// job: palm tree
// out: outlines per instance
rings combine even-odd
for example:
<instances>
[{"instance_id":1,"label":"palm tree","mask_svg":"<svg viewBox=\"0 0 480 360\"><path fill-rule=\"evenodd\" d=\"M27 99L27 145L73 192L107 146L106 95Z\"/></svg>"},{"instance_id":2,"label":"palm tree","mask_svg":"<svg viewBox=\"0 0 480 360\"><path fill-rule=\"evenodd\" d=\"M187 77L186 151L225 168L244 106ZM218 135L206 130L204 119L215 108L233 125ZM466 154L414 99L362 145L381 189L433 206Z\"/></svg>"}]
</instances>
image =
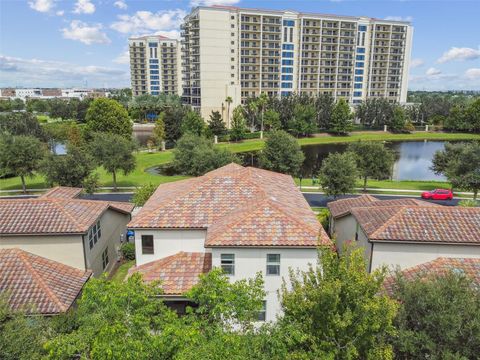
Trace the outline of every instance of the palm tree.
<instances>
[{"instance_id":1,"label":"palm tree","mask_svg":"<svg viewBox=\"0 0 480 360\"><path fill-rule=\"evenodd\" d=\"M257 100L258 107L260 108L261 114L261 132L263 132L264 118L264 112L266 104L267 104L268 98L267 94L263 93L261 93Z\"/></svg>"},{"instance_id":2,"label":"palm tree","mask_svg":"<svg viewBox=\"0 0 480 360\"><path fill-rule=\"evenodd\" d=\"M233 101L232 97L231 96L227 96L225 100L225 101L227 104L227 128L230 128L230 105Z\"/></svg>"}]
</instances>

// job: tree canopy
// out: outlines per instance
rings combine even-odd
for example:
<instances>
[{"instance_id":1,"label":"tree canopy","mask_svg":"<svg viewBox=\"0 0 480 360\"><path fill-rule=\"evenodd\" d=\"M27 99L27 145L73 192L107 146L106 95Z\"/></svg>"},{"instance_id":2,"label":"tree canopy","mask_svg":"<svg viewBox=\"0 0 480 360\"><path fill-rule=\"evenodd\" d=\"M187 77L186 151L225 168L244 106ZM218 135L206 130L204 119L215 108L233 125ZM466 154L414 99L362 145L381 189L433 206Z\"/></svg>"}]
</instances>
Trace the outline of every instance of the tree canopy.
<instances>
[{"instance_id":1,"label":"tree canopy","mask_svg":"<svg viewBox=\"0 0 480 360\"><path fill-rule=\"evenodd\" d=\"M330 125L329 130L336 134L345 134L352 130L352 123L353 115L348 104L344 99L339 99L335 105L332 111Z\"/></svg>"},{"instance_id":2,"label":"tree canopy","mask_svg":"<svg viewBox=\"0 0 480 360\"><path fill-rule=\"evenodd\" d=\"M272 131L265 142L265 146L259 156L259 163L262 168L294 176L299 175L301 167L305 158L300 146L295 138L283 130Z\"/></svg>"},{"instance_id":3,"label":"tree canopy","mask_svg":"<svg viewBox=\"0 0 480 360\"><path fill-rule=\"evenodd\" d=\"M132 123L125 108L115 100L106 98L98 98L91 103L86 114L86 132L89 134L96 132L110 133L119 135L127 139L131 139L132 135L133 124Z\"/></svg>"},{"instance_id":4,"label":"tree canopy","mask_svg":"<svg viewBox=\"0 0 480 360\"><path fill-rule=\"evenodd\" d=\"M354 154L349 152L343 153L330 153L327 158L323 160L322 166L319 173L319 178L322 188L327 195L335 197L343 194L352 193L354 190L357 177L357 168Z\"/></svg>"}]
</instances>

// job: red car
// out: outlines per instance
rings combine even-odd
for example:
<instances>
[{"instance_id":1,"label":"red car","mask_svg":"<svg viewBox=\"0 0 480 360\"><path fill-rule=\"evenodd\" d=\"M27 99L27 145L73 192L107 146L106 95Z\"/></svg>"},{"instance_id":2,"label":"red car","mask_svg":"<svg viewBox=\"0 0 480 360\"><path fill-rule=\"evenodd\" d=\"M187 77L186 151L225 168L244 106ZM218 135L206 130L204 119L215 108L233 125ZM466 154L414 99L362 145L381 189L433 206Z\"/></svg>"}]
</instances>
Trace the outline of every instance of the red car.
<instances>
[{"instance_id":1,"label":"red car","mask_svg":"<svg viewBox=\"0 0 480 360\"><path fill-rule=\"evenodd\" d=\"M453 198L453 194L451 190L445 189L435 189L435 190L424 192L420 195L423 199L440 200L452 200Z\"/></svg>"}]
</instances>

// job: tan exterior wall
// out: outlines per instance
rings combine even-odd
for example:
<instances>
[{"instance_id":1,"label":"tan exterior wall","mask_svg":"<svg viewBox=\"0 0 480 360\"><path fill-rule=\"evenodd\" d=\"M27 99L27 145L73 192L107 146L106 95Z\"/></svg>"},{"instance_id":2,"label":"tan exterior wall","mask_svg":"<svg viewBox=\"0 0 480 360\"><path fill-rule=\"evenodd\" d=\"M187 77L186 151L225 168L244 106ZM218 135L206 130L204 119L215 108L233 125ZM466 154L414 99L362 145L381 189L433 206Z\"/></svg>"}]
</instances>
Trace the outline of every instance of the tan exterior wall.
<instances>
[{"instance_id":1,"label":"tan exterior wall","mask_svg":"<svg viewBox=\"0 0 480 360\"><path fill-rule=\"evenodd\" d=\"M84 240L86 252L87 265L93 272L93 276L98 277L105 271L110 271L118 259L118 253L122 238L125 238L126 225L127 225L130 219L129 215L122 214L112 210L108 210L100 217L101 237L98 242L94 245L92 249L89 248L88 237L86 235ZM103 269L102 258L102 254L108 246L108 256L109 262L105 270Z\"/></svg>"},{"instance_id":2,"label":"tan exterior wall","mask_svg":"<svg viewBox=\"0 0 480 360\"><path fill-rule=\"evenodd\" d=\"M410 244L388 243L374 243L372 261L372 270L380 267L386 265L391 268L399 267L403 269L434 260L439 257L452 257L475 258L480 258L480 246L462 245L447 245L425 244Z\"/></svg>"},{"instance_id":3,"label":"tan exterior wall","mask_svg":"<svg viewBox=\"0 0 480 360\"><path fill-rule=\"evenodd\" d=\"M0 236L0 248L18 248L36 255L44 257L48 259L56 261L66 265L81 269L85 269L85 265L84 252L82 246L82 235L48 236L31 236Z\"/></svg>"}]
</instances>

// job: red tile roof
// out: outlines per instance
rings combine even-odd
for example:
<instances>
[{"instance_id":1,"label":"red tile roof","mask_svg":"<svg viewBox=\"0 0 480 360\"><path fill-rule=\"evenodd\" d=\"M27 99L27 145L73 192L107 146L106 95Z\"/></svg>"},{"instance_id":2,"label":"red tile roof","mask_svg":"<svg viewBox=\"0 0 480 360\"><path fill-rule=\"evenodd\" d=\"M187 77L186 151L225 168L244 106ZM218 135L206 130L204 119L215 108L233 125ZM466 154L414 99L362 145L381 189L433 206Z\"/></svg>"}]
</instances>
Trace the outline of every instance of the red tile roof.
<instances>
[{"instance_id":1,"label":"red tile roof","mask_svg":"<svg viewBox=\"0 0 480 360\"><path fill-rule=\"evenodd\" d=\"M299 247L332 244L306 201L290 176L250 167L245 167L235 164L230 164L196 178L160 185L152 196L127 227L135 229L155 229L182 228L207 229L206 246L295 246Z\"/></svg>"},{"instance_id":2,"label":"red tile roof","mask_svg":"<svg viewBox=\"0 0 480 360\"><path fill-rule=\"evenodd\" d=\"M65 312L70 308L82 289L84 285L91 275L91 271L84 271L17 249L0 249L0 293L6 293L10 307L14 310L23 310L31 314L37 314L50 315Z\"/></svg>"},{"instance_id":3,"label":"red tile roof","mask_svg":"<svg viewBox=\"0 0 480 360\"><path fill-rule=\"evenodd\" d=\"M480 259L470 258L445 258L441 257L432 261L420 264L410 268L404 269L401 273L406 281L417 279L422 279L438 275L443 276L451 272L462 274L470 278L473 282L475 286L480 288ZM392 294L395 283L396 277L394 274L386 278L383 285L388 294Z\"/></svg>"},{"instance_id":4,"label":"red tile roof","mask_svg":"<svg viewBox=\"0 0 480 360\"><path fill-rule=\"evenodd\" d=\"M41 197L32 199L4 199L0 200L0 235L29 234L61 234L65 233L74 234L82 234L88 231L89 227L99 218L101 214L109 208L124 213L130 213L133 209L133 204L127 203L111 203L104 201L88 200L76 199L45 195Z\"/></svg>"},{"instance_id":5,"label":"red tile roof","mask_svg":"<svg viewBox=\"0 0 480 360\"><path fill-rule=\"evenodd\" d=\"M199 280L199 275L209 272L212 266L212 259L210 253L202 253L196 252L194 253L182 252L177 253L177 254L144 264L139 266L133 267L129 270L129 277L134 273L141 273L144 281L148 282L157 281L161 281L161 286L165 295L181 295L192 288Z\"/></svg>"},{"instance_id":6,"label":"red tile roof","mask_svg":"<svg viewBox=\"0 0 480 360\"><path fill-rule=\"evenodd\" d=\"M65 187L61 186L58 186L51 189L40 197L43 198L54 198L67 199L71 199L75 198L82 192L82 188Z\"/></svg>"},{"instance_id":7,"label":"red tile roof","mask_svg":"<svg viewBox=\"0 0 480 360\"><path fill-rule=\"evenodd\" d=\"M438 206L392 206L388 207L372 207L354 208L351 212L371 241L390 241L434 243L456 243L480 245L480 208L473 208Z\"/></svg>"},{"instance_id":8,"label":"red tile roof","mask_svg":"<svg viewBox=\"0 0 480 360\"><path fill-rule=\"evenodd\" d=\"M438 206L435 204L424 201L416 199L406 198L402 199L382 200L377 199L373 196L367 194L356 197L348 198L330 202L327 205L333 217L336 218L344 216L350 214L352 209L357 207L396 206Z\"/></svg>"}]
</instances>

